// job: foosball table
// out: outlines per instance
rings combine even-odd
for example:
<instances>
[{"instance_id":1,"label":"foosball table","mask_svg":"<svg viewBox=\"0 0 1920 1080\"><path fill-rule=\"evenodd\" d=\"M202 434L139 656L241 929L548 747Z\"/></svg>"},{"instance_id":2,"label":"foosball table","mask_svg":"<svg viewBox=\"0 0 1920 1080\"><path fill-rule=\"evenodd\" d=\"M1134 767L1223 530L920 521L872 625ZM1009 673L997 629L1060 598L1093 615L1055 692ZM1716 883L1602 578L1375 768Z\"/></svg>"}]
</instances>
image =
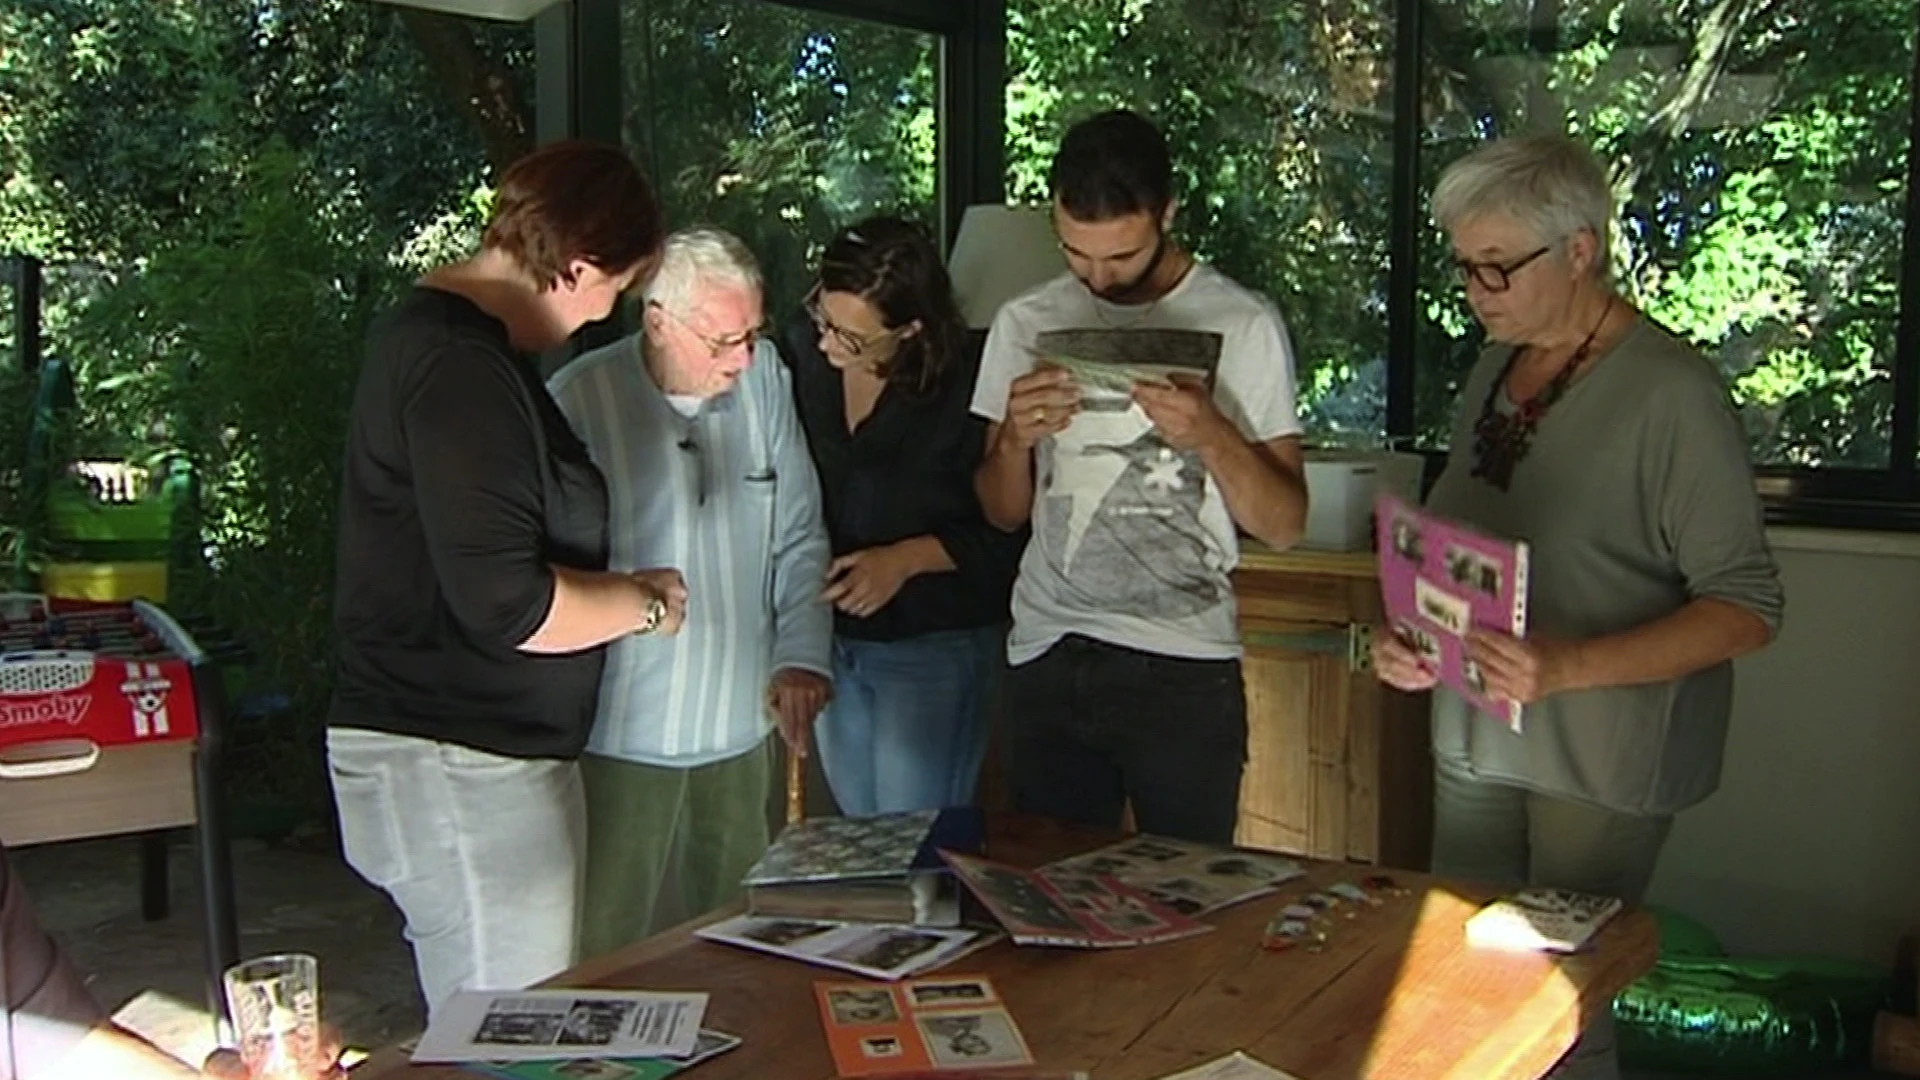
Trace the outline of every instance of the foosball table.
<instances>
[{"instance_id":1,"label":"foosball table","mask_svg":"<svg viewBox=\"0 0 1920 1080\"><path fill-rule=\"evenodd\" d=\"M209 1002L217 1021L225 1015L220 975L238 956L230 850L219 778L225 698L219 670L207 652L164 610L148 602L107 603L61 600L30 594L0 594L0 840L10 847L119 834L141 834L143 841L143 908L148 918L164 916L167 905L166 831L190 826L196 830L204 913Z\"/></svg>"}]
</instances>

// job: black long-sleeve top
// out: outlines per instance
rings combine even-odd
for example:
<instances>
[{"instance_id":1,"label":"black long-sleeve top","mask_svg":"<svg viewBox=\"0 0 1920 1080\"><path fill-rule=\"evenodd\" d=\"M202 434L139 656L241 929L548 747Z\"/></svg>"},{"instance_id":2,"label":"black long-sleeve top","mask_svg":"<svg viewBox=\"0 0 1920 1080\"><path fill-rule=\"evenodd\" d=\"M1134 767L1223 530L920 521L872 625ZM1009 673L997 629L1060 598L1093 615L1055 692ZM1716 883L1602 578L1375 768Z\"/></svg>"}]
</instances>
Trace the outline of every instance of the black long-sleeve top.
<instances>
[{"instance_id":1,"label":"black long-sleeve top","mask_svg":"<svg viewBox=\"0 0 1920 1080\"><path fill-rule=\"evenodd\" d=\"M986 424L969 410L979 358L968 349L925 395L892 381L885 387L868 418L851 434L846 426L843 377L819 351L815 328L803 312L781 328L781 353L792 372L796 404L819 477L834 556L923 535L936 537L956 565L953 571L921 574L909 579L891 602L865 619L836 611L835 632L853 639L897 641L930 633L1000 624L1008 619L1012 581L1027 534L1007 533L987 523L974 491L973 475L983 456Z\"/></svg>"},{"instance_id":2,"label":"black long-sleeve top","mask_svg":"<svg viewBox=\"0 0 1920 1080\"><path fill-rule=\"evenodd\" d=\"M567 654L532 654L517 647L545 621L556 585L550 565L603 571L608 559L608 499L603 478L526 358L513 351L505 326L459 295L418 287L372 328L349 425L341 508L335 612L340 665L328 724L452 742L516 758L571 758L581 753L593 720L605 650L594 648Z\"/></svg>"}]
</instances>

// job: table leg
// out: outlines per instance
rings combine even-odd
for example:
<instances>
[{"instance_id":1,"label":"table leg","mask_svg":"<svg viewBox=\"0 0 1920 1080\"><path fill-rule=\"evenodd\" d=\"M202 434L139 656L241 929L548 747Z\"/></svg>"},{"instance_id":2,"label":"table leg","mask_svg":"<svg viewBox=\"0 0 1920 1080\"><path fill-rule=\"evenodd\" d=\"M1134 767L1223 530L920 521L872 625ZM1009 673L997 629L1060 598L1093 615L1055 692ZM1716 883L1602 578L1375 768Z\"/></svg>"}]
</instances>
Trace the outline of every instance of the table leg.
<instances>
[{"instance_id":1,"label":"table leg","mask_svg":"<svg viewBox=\"0 0 1920 1080\"><path fill-rule=\"evenodd\" d=\"M140 834L142 915L145 921L152 922L164 920L170 914L170 889L168 855L169 830L157 830Z\"/></svg>"},{"instance_id":2,"label":"table leg","mask_svg":"<svg viewBox=\"0 0 1920 1080\"><path fill-rule=\"evenodd\" d=\"M194 677L200 724L200 739L195 758L195 776L197 803L197 830L204 909L209 1006L216 1023L216 1035L223 1043L230 1042L230 1027L222 981L223 972L238 960L239 950L230 844L221 779L224 745L225 700L219 672L209 666L195 666Z\"/></svg>"}]
</instances>

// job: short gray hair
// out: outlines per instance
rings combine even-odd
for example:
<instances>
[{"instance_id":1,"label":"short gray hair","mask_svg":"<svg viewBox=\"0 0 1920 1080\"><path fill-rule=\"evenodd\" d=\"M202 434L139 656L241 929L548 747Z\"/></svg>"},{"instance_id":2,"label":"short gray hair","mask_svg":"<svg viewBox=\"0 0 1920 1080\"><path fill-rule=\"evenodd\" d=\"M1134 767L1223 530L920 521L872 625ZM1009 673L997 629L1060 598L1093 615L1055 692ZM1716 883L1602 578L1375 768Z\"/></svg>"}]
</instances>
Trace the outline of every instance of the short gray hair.
<instances>
[{"instance_id":1,"label":"short gray hair","mask_svg":"<svg viewBox=\"0 0 1920 1080\"><path fill-rule=\"evenodd\" d=\"M1449 165L1440 176L1431 199L1432 214L1442 229L1450 231L1458 224L1483 215L1507 216L1533 231L1542 244L1557 244L1583 229L1591 230L1598 242L1597 273L1604 278L1609 262L1614 201L1605 171L1587 148L1561 135L1526 135L1497 140L1477 149Z\"/></svg>"},{"instance_id":2,"label":"short gray hair","mask_svg":"<svg viewBox=\"0 0 1920 1080\"><path fill-rule=\"evenodd\" d=\"M757 261L746 246L737 236L719 229L702 227L676 231L665 240L659 267L645 288L645 299L675 313L684 314L702 286L716 286L763 292L763 280Z\"/></svg>"}]
</instances>

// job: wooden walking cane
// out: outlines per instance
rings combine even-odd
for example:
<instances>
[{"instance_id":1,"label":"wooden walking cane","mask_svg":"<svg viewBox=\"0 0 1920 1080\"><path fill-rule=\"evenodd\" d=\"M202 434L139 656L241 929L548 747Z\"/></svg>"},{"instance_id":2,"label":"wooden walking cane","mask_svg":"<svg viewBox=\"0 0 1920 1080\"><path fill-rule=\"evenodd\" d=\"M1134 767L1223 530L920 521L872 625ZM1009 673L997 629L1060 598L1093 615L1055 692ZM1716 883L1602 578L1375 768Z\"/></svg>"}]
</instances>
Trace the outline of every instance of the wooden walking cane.
<instances>
[{"instance_id":1,"label":"wooden walking cane","mask_svg":"<svg viewBox=\"0 0 1920 1080\"><path fill-rule=\"evenodd\" d=\"M804 812L806 777L805 759L788 747L787 754L786 787L786 822L791 825L803 819Z\"/></svg>"},{"instance_id":2,"label":"wooden walking cane","mask_svg":"<svg viewBox=\"0 0 1920 1080\"><path fill-rule=\"evenodd\" d=\"M803 820L804 810L806 777L805 760L793 747L782 740L786 761L786 789L785 818L787 825ZM779 718L771 687L769 687L765 708L768 719L774 723L777 731Z\"/></svg>"}]
</instances>

